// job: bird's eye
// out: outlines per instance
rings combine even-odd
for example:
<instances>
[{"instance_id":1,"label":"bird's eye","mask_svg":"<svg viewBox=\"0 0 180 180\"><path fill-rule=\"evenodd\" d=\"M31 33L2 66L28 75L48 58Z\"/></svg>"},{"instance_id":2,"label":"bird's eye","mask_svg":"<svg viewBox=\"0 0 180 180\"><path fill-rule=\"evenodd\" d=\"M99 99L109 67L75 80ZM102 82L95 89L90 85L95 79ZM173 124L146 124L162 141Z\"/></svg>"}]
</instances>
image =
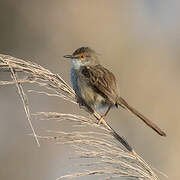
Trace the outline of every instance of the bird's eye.
<instances>
[{"instance_id":1,"label":"bird's eye","mask_svg":"<svg viewBox=\"0 0 180 180\"><path fill-rule=\"evenodd\" d=\"M83 59L84 57L84 55L79 56Z\"/></svg>"}]
</instances>

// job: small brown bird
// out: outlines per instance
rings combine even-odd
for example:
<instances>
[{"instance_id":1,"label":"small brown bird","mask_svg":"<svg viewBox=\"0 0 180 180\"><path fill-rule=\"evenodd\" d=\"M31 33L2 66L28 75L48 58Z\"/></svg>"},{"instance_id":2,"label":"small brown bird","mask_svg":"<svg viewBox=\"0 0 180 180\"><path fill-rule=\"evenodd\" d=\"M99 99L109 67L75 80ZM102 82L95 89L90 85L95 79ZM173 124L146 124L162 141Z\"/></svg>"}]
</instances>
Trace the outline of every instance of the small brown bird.
<instances>
[{"instance_id":1,"label":"small brown bird","mask_svg":"<svg viewBox=\"0 0 180 180\"><path fill-rule=\"evenodd\" d=\"M98 54L93 50L88 47L82 47L74 51L73 55L65 55L64 58L70 58L72 61L71 78L71 82L78 99L78 102L87 106L92 110L97 112L103 117L99 120L98 124L100 124L102 120L108 113L111 108L115 106L116 107L120 106L130 111L137 116L146 124L154 130L161 136L166 136L165 132L164 132L154 123L148 119L134 108L127 103L123 98L119 96L115 77L112 72L100 65L98 58Z\"/></svg>"}]
</instances>

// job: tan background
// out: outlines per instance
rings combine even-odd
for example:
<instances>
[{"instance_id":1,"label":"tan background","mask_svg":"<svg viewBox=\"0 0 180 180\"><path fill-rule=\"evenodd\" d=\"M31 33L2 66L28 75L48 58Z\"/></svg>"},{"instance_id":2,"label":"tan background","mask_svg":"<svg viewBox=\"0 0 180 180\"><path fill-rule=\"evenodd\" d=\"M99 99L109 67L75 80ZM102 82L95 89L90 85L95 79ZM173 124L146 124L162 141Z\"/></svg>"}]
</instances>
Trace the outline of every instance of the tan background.
<instances>
[{"instance_id":1,"label":"tan background","mask_svg":"<svg viewBox=\"0 0 180 180\"><path fill-rule=\"evenodd\" d=\"M81 46L89 46L93 48L101 54L101 61L104 66L109 68L116 75L121 94L130 103L150 118L166 131L168 135L166 139L159 136L129 113L122 111L112 110L108 117L108 122L129 141L140 155L149 163L167 174L171 180L179 180L180 142L179 144L180 132L179 110L180 100L180 20L180 1L153 0L149 1L114 0L110 1L106 0L48 0L18 0L14 1L8 0L0 0L0 53L7 54L28 60L34 61L49 69L54 72L59 73L69 82L69 71L72 64L64 60L62 56L71 52L75 49ZM26 135L32 132L25 118L24 109L14 86L0 87L0 180L30 180L35 179L44 180L55 179L59 176L68 172L69 162L68 157L71 149L67 150L65 146L50 144L52 143L42 143L41 148L37 148L33 138ZM42 95L37 102L37 96L32 96L31 101L34 111L48 111L67 112L70 110L77 113L78 108L68 104L63 104L54 98L45 99ZM0 73L0 79L7 79L7 75ZM47 127L52 126L49 123Z\"/></svg>"}]
</instances>

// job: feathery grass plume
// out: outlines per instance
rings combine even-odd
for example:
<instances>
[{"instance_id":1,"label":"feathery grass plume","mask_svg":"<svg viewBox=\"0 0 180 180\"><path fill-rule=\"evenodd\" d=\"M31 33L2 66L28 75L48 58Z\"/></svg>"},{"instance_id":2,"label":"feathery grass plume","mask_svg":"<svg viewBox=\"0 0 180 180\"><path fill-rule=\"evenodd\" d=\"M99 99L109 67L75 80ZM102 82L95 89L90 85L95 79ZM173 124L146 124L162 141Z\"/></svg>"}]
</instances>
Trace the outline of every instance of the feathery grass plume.
<instances>
[{"instance_id":1,"label":"feathery grass plume","mask_svg":"<svg viewBox=\"0 0 180 180\"><path fill-rule=\"evenodd\" d=\"M4 55L0 54L0 71L11 73L12 81L0 81L0 86L9 85L16 85L19 93L22 100L25 112L37 144L40 145L38 140L52 140L57 143L64 144L69 144L76 150L77 158L82 159L92 158L95 161L79 165L87 169L81 172L77 172L59 177L57 180L62 179L75 178L90 175L97 175L102 177L107 180L119 178L138 179L157 180L158 178L151 168L134 150L128 143L127 141L118 134L107 124L105 120L102 121L103 125L97 125L96 119L91 117L86 117L74 114L66 114L54 112L43 112L35 113L32 115L39 119L41 118L49 120L55 119L60 123L70 123L71 131L48 131L52 134L48 136L43 136L37 135L31 122L32 114L29 109L28 103L28 99L24 91L23 84L26 83L36 84L44 88L44 91L35 91L31 90L31 92L35 92L40 94L44 94L48 96L56 96L73 103L77 104L75 92L73 90L58 74L54 74L41 66L32 62L21 60L8 55ZM98 120L101 116L98 113L94 112L93 114ZM21 77L17 75L21 73ZM89 110L85 107L86 110Z\"/></svg>"}]
</instances>

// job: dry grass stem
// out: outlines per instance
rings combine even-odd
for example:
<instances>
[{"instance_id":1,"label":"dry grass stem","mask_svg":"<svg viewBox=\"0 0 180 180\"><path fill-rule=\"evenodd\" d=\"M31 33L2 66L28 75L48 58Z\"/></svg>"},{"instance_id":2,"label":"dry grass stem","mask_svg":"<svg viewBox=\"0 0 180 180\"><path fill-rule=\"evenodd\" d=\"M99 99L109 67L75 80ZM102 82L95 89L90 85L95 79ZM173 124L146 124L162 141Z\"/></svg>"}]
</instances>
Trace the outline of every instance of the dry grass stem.
<instances>
[{"instance_id":1,"label":"dry grass stem","mask_svg":"<svg viewBox=\"0 0 180 180\"><path fill-rule=\"evenodd\" d=\"M92 161L88 163L81 164L78 166L82 167L82 172L77 172L61 176L56 180L75 178L90 175L100 176L104 179L121 179L119 178L156 180L158 179L156 175L149 166L134 150L128 143L127 141L118 134L103 120L103 125L97 125L97 120L91 116L92 117L85 117L80 115L51 112L41 112L32 114L29 109L28 100L23 87L24 82L38 85L44 89L43 91L29 90L31 92L48 96L54 96L76 104L76 97L72 88L57 74L55 74L37 64L28 61L24 61L7 55L0 54L0 71L6 72L10 72L13 81L0 81L0 86L11 85L16 85L20 96L21 97L26 115L34 136L38 145L40 145L39 140L51 141L62 144L71 145L76 152L78 159L91 159ZM40 120L55 120L63 126L63 123L67 124L71 127L70 131L58 130L59 131L49 130L46 133L50 135L42 136L36 134L31 121L31 117L34 117ZM94 111L94 115L98 120L101 116Z\"/></svg>"}]
</instances>

